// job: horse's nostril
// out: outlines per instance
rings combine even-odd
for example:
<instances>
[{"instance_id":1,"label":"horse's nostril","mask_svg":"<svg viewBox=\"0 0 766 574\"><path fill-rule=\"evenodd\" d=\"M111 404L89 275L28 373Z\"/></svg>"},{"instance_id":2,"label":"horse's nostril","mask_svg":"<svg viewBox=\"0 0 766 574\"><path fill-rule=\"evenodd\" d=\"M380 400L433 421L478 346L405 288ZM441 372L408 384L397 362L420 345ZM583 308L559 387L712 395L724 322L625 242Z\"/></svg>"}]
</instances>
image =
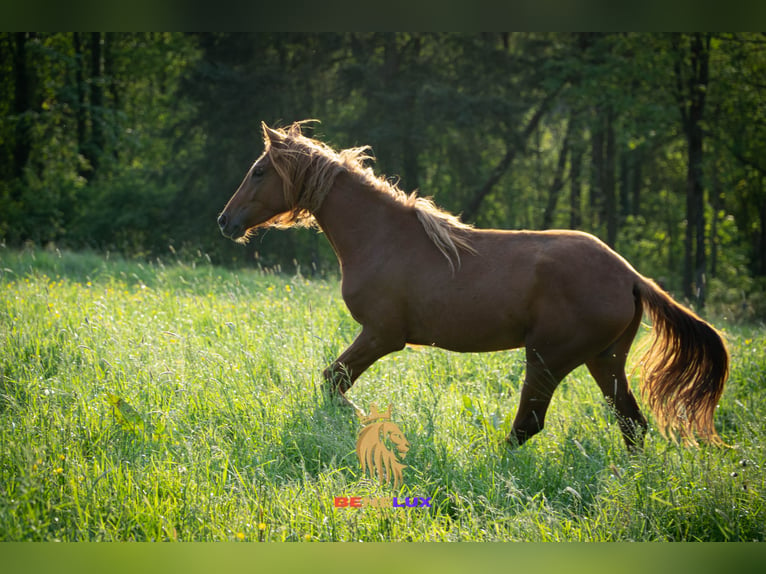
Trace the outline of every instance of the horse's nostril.
<instances>
[{"instance_id":1,"label":"horse's nostril","mask_svg":"<svg viewBox=\"0 0 766 574\"><path fill-rule=\"evenodd\" d=\"M221 229L223 229L226 225L228 223L228 219L226 215L225 214L221 214L218 219L218 224Z\"/></svg>"}]
</instances>

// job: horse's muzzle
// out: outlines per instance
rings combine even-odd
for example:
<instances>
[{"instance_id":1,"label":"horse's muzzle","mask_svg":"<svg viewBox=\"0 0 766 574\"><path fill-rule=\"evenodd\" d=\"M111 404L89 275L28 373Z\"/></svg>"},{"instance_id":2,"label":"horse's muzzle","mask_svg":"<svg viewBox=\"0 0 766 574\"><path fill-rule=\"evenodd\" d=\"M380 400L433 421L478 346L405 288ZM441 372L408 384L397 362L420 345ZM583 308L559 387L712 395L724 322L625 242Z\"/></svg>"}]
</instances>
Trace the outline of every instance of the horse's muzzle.
<instances>
[{"instance_id":1,"label":"horse's muzzle","mask_svg":"<svg viewBox=\"0 0 766 574\"><path fill-rule=\"evenodd\" d=\"M220 230L223 235L228 238L234 240L238 239L244 235L244 226L240 223L234 221L223 212L218 218L217 222Z\"/></svg>"}]
</instances>

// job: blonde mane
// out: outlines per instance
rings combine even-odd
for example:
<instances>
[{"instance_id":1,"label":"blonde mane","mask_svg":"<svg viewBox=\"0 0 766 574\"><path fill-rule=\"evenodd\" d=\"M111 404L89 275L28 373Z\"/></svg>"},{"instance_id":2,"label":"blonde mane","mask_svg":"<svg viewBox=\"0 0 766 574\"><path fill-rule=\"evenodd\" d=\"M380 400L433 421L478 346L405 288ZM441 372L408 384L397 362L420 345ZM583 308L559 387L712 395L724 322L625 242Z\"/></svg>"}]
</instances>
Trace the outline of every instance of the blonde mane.
<instances>
[{"instance_id":1,"label":"blonde mane","mask_svg":"<svg viewBox=\"0 0 766 574\"><path fill-rule=\"evenodd\" d=\"M284 193L290 210L270 223L275 227L306 226L317 225L313 215L321 206L324 199L340 173L347 173L356 178L360 184L368 186L392 198L403 205L413 208L428 237L445 257L453 271L460 266L460 250L474 253L466 232L473 227L462 222L459 218L439 208L428 198L418 197L416 192L407 194L395 185L376 175L364 162L375 159L369 154L370 146L359 147L336 151L324 143L305 136L301 132L301 125L314 120L293 123L289 129L274 130L281 138L276 142L266 140L266 154L282 180Z\"/></svg>"}]
</instances>

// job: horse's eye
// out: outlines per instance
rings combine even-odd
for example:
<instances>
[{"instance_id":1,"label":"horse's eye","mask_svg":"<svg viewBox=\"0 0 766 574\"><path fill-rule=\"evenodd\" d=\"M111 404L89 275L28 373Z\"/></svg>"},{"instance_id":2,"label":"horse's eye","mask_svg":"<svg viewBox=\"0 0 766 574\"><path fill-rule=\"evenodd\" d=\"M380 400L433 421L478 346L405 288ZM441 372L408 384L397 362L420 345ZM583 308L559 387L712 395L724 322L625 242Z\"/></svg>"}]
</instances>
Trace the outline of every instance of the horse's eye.
<instances>
[{"instance_id":1,"label":"horse's eye","mask_svg":"<svg viewBox=\"0 0 766 574\"><path fill-rule=\"evenodd\" d=\"M252 176L253 177L259 177L263 176L264 172L263 168L259 168L261 167L253 169Z\"/></svg>"}]
</instances>

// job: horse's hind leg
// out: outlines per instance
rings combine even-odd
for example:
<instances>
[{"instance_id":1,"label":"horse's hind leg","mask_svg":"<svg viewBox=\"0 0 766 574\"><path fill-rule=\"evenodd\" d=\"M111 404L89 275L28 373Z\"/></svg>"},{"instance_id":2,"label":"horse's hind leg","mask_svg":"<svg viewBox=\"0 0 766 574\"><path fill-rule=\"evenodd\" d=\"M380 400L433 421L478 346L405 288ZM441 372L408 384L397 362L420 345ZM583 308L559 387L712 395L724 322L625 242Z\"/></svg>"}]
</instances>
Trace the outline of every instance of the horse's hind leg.
<instances>
[{"instance_id":1,"label":"horse's hind leg","mask_svg":"<svg viewBox=\"0 0 766 574\"><path fill-rule=\"evenodd\" d=\"M630 389L624 370L625 359L610 350L587 362L587 366L598 384L607 401L616 413L626 446L630 450L642 447L647 424Z\"/></svg>"},{"instance_id":2,"label":"horse's hind leg","mask_svg":"<svg viewBox=\"0 0 766 574\"><path fill-rule=\"evenodd\" d=\"M587 367L599 386L608 403L612 406L616 413L621 431L628 450L634 450L643 446L643 438L647 428L647 423L639 408L630 388L625 372L625 365L630 347L636 333L641 320L641 310L638 306L634 319L618 340L607 349L592 359L586 362Z\"/></svg>"},{"instance_id":3,"label":"horse's hind leg","mask_svg":"<svg viewBox=\"0 0 766 574\"><path fill-rule=\"evenodd\" d=\"M520 445L543 429L545 416L554 391L569 370L561 371L544 359L536 349L528 346L526 350L526 370L525 381L522 387L519 405L516 416L513 423L512 430L506 440L512 446Z\"/></svg>"}]
</instances>

